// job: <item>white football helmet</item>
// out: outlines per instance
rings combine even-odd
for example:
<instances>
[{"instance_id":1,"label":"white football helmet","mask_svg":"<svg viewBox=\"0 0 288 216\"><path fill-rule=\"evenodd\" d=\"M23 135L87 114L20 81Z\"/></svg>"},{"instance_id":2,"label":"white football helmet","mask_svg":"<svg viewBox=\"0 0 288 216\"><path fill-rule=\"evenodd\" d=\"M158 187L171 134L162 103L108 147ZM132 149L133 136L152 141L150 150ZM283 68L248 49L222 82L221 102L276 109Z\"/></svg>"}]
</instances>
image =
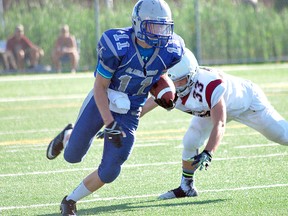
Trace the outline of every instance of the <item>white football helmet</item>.
<instances>
[{"instance_id":1,"label":"white football helmet","mask_svg":"<svg viewBox=\"0 0 288 216\"><path fill-rule=\"evenodd\" d=\"M136 37L140 40L146 42L148 45L158 47L165 47L170 39L173 33L173 27L174 25L170 8L167 3L163 0L139 0L134 7L132 14L132 25L135 32Z\"/></svg>"},{"instance_id":2,"label":"white football helmet","mask_svg":"<svg viewBox=\"0 0 288 216\"><path fill-rule=\"evenodd\" d=\"M183 97L187 95L190 91L197 78L199 67L198 62L195 57L194 55L189 49L185 48L184 53L180 62L173 66L172 68L168 69L168 76L172 79L173 83L175 81L181 80L185 78L187 79L187 83L186 84L182 86L176 87L176 92L179 97Z\"/></svg>"}]
</instances>

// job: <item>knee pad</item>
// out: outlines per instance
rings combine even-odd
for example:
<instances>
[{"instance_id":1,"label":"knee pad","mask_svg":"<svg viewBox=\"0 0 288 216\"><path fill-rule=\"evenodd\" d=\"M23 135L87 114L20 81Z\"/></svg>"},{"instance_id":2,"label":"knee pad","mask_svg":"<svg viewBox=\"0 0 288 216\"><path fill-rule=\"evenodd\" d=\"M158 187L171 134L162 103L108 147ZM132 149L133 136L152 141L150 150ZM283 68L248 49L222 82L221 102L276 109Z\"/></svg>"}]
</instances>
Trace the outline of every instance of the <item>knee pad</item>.
<instances>
[{"instance_id":1,"label":"knee pad","mask_svg":"<svg viewBox=\"0 0 288 216\"><path fill-rule=\"evenodd\" d=\"M119 175L121 171L121 166L120 164L116 164L112 163L108 165L108 164L103 165L102 163L101 163L98 169L98 174L102 182L106 183L110 183L114 181Z\"/></svg>"},{"instance_id":2,"label":"knee pad","mask_svg":"<svg viewBox=\"0 0 288 216\"><path fill-rule=\"evenodd\" d=\"M70 147L69 146L67 141L66 147L65 147L63 156L66 161L70 163L77 163L81 162L85 155L83 157L82 154L80 154L81 150L79 149L74 148Z\"/></svg>"},{"instance_id":3,"label":"knee pad","mask_svg":"<svg viewBox=\"0 0 288 216\"><path fill-rule=\"evenodd\" d=\"M64 151L64 155L63 155L65 160L70 163L78 163L82 161L82 160L83 159L76 156L75 158L74 154L71 153L67 151Z\"/></svg>"},{"instance_id":4,"label":"knee pad","mask_svg":"<svg viewBox=\"0 0 288 216\"><path fill-rule=\"evenodd\" d=\"M284 120L281 120L277 122L277 124L270 125L263 130L265 131L261 133L268 139L279 144L288 146L288 122Z\"/></svg>"},{"instance_id":5,"label":"knee pad","mask_svg":"<svg viewBox=\"0 0 288 216\"><path fill-rule=\"evenodd\" d=\"M287 128L282 128L284 129L280 132L281 131L277 131L280 133L277 134L278 136L271 138L270 139L275 142L279 144L288 146L288 130L285 129Z\"/></svg>"},{"instance_id":6,"label":"knee pad","mask_svg":"<svg viewBox=\"0 0 288 216\"><path fill-rule=\"evenodd\" d=\"M283 131L280 136L279 138L278 136L278 142L279 144L288 146L288 122L284 120L283 119L280 123L283 129Z\"/></svg>"},{"instance_id":7,"label":"knee pad","mask_svg":"<svg viewBox=\"0 0 288 216\"><path fill-rule=\"evenodd\" d=\"M106 183L110 183L114 181L119 175L121 171L121 167L123 163L127 160L128 156L124 156L123 154L123 156L118 158L119 159L114 158L111 160L107 161L102 161L98 169L98 174L102 182Z\"/></svg>"}]
</instances>

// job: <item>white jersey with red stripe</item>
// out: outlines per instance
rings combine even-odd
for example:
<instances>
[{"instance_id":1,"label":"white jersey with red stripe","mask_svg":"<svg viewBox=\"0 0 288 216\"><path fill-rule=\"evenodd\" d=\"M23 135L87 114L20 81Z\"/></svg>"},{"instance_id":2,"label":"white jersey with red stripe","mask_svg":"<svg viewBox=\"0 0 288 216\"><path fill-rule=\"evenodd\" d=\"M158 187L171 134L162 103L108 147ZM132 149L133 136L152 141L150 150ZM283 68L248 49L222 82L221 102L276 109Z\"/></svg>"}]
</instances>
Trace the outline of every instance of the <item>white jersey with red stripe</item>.
<instances>
[{"instance_id":1,"label":"white jersey with red stripe","mask_svg":"<svg viewBox=\"0 0 288 216\"><path fill-rule=\"evenodd\" d=\"M196 77L194 85L192 87L190 94L182 98L178 98L176 102L176 108L194 115L202 117L209 116L211 108L213 108L219 101L222 95L226 104L227 113L228 117L237 115L243 112L249 108L251 108L251 104L253 96L252 84L250 81L240 78L226 74L218 70L209 68L201 67ZM257 109L256 105L253 109Z\"/></svg>"},{"instance_id":2,"label":"white jersey with red stripe","mask_svg":"<svg viewBox=\"0 0 288 216\"><path fill-rule=\"evenodd\" d=\"M198 154L198 149L201 147L211 134L213 123L210 116L210 111L219 101L223 97L226 106L227 122L229 122L233 120L246 125L258 131L268 139L274 142L284 145L288 145L288 123L273 107L269 102L263 91L256 84L242 78L229 75L214 69L201 68L194 81L190 94L182 98L178 98L176 102L176 108L180 110L194 115L186 132L183 138L183 145L182 160L188 160Z\"/></svg>"}]
</instances>

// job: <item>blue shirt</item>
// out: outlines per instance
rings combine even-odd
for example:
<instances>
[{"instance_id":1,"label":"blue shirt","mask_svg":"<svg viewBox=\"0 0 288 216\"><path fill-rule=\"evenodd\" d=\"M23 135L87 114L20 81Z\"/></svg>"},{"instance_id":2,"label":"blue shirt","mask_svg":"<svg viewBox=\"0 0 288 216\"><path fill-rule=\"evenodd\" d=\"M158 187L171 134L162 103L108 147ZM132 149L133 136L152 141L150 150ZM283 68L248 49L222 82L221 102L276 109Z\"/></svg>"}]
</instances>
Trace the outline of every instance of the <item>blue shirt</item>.
<instances>
[{"instance_id":1,"label":"blue shirt","mask_svg":"<svg viewBox=\"0 0 288 216\"><path fill-rule=\"evenodd\" d=\"M98 45L98 63L94 75L97 73L106 78L111 80L109 88L126 93L131 101L131 108L137 109L141 106L143 106L148 96L148 94L153 84L157 82L164 71L170 68L180 61L183 53L184 43L181 37L175 34L173 35L172 39L165 48L156 48L140 51L135 41L135 35L131 26L130 28L114 29L110 29L103 33Z\"/></svg>"}]
</instances>

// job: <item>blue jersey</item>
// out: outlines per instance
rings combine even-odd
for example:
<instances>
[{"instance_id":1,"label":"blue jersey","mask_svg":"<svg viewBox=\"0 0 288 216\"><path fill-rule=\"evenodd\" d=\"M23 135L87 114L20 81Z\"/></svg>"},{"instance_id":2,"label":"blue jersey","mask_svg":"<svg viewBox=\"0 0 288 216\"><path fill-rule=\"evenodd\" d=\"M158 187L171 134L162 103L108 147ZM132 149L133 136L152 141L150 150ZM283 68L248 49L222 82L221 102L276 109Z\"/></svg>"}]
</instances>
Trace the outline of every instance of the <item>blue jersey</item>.
<instances>
[{"instance_id":1,"label":"blue jersey","mask_svg":"<svg viewBox=\"0 0 288 216\"><path fill-rule=\"evenodd\" d=\"M104 32L98 44L98 64L94 74L99 73L104 77L111 80L110 88L114 90L123 92L128 95L131 103L131 109L136 109L144 105L151 87L158 81L162 73L179 62L183 54L184 42L180 36L174 34L171 40L165 48L155 48L155 51L147 62L143 61L136 44L136 38L132 27L129 28L111 29Z\"/></svg>"}]
</instances>

